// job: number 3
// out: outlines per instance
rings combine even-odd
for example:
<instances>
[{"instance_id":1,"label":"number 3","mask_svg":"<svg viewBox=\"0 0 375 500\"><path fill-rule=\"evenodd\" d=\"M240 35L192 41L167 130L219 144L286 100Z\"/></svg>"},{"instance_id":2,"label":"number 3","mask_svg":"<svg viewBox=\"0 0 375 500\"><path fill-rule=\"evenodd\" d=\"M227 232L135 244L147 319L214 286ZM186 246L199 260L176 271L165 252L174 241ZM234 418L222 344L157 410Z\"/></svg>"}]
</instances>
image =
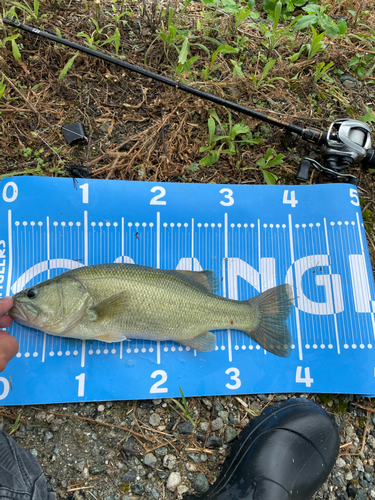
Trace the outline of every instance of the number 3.
<instances>
[{"instance_id":1,"label":"number 3","mask_svg":"<svg viewBox=\"0 0 375 500\"><path fill-rule=\"evenodd\" d=\"M228 193L223 197L229 200L227 201L220 201L220 205L221 204L224 206L230 206L234 204L234 200L232 196L233 196L233 192L231 189L227 188L222 188L224 189L220 190L220 194Z\"/></svg>"},{"instance_id":2,"label":"number 3","mask_svg":"<svg viewBox=\"0 0 375 500\"><path fill-rule=\"evenodd\" d=\"M231 367L233 368L228 368L225 372L226 375L229 375L231 373L235 373L230 378L236 382L233 384L231 384L227 383L226 386L227 388L232 390L237 389L241 386L241 380L238 378L240 374L240 372L237 368Z\"/></svg>"}]
</instances>

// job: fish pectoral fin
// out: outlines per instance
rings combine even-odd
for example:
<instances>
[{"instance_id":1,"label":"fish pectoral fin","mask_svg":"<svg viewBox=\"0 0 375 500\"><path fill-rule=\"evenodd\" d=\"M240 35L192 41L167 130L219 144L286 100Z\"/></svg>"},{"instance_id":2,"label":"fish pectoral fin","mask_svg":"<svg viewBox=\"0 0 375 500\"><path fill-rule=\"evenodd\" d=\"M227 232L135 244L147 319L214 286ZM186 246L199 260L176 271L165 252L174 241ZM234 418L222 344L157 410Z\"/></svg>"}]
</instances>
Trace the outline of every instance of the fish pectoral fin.
<instances>
[{"instance_id":1,"label":"fish pectoral fin","mask_svg":"<svg viewBox=\"0 0 375 500\"><path fill-rule=\"evenodd\" d=\"M128 339L121 333L117 333L107 332L108 333L103 333L103 334L96 337L97 340L109 343L118 342L120 342Z\"/></svg>"},{"instance_id":2,"label":"fish pectoral fin","mask_svg":"<svg viewBox=\"0 0 375 500\"><path fill-rule=\"evenodd\" d=\"M192 348L199 351L205 351L205 352L214 350L216 346L216 337L213 333L209 332L205 332L191 339L177 340L182 344Z\"/></svg>"},{"instance_id":3,"label":"fish pectoral fin","mask_svg":"<svg viewBox=\"0 0 375 500\"><path fill-rule=\"evenodd\" d=\"M112 318L117 315L123 313L127 303L129 296L128 292L123 291L113 295L90 308L87 312L89 319L94 322L101 321Z\"/></svg>"}]
</instances>

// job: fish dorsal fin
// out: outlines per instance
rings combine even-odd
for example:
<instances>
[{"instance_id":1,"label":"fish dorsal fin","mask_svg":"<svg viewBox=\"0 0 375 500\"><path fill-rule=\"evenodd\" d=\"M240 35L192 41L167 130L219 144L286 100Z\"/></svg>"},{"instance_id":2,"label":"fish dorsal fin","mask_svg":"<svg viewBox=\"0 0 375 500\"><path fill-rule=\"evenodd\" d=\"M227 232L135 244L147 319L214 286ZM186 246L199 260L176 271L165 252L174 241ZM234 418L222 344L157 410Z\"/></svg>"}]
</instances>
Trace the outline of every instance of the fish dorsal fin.
<instances>
[{"instance_id":1,"label":"fish dorsal fin","mask_svg":"<svg viewBox=\"0 0 375 500\"><path fill-rule=\"evenodd\" d=\"M113 318L120 314L124 313L129 296L128 292L122 291L111 296L97 304L91 307L88 311L91 321L102 321L108 319Z\"/></svg>"},{"instance_id":2,"label":"fish dorsal fin","mask_svg":"<svg viewBox=\"0 0 375 500\"><path fill-rule=\"evenodd\" d=\"M218 290L220 286L216 275L213 271L209 270L201 271L179 270L174 271L182 276L186 281L203 290L209 292L214 292Z\"/></svg>"},{"instance_id":3,"label":"fish dorsal fin","mask_svg":"<svg viewBox=\"0 0 375 500\"><path fill-rule=\"evenodd\" d=\"M191 347L193 349L206 352L215 350L216 344L216 336L212 333L208 331L200 334L193 338L188 339L178 340L181 344Z\"/></svg>"}]
</instances>

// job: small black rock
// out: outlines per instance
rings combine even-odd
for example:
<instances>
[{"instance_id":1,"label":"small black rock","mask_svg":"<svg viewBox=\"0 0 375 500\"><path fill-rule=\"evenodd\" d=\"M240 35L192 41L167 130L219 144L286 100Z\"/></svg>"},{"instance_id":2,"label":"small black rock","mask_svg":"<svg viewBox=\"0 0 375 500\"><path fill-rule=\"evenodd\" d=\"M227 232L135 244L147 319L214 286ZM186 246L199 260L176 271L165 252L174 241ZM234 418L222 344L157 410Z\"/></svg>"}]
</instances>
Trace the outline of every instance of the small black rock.
<instances>
[{"instance_id":1,"label":"small black rock","mask_svg":"<svg viewBox=\"0 0 375 500\"><path fill-rule=\"evenodd\" d=\"M209 448L216 448L221 447L223 443L221 438L216 436L211 436L207 438L206 447Z\"/></svg>"},{"instance_id":2,"label":"small black rock","mask_svg":"<svg viewBox=\"0 0 375 500\"><path fill-rule=\"evenodd\" d=\"M106 466L104 465L99 465L101 466L97 466L89 467L89 474L92 475L98 475L103 474L106 470Z\"/></svg>"},{"instance_id":3,"label":"small black rock","mask_svg":"<svg viewBox=\"0 0 375 500\"><path fill-rule=\"evenodd\" d=\"M140 483L133 483L131 487L133 493L137 495L142 495L144 490L143 485Z\"/></svg>"},{"instance_id":4,"label":"small black rock","mask_svg":"<svg viewBox=\"0 0 375 500\"><path fill-rule=\"evenodd\" d=\"M168 431L171 431L176 422L176 419L173 417L171 417L169 422L166 427Z\"/></svg>"},{"instance_id":5,"label":"small black rock","mask_svg":"<svg viewBox=\"0 0 375 500\"><path fill-rule=\"evenodd\" d=\"M133 471L131 470L122 475L121 480L126 483L132 483L136 478L136 473Z\"/></svg>"},{"instance_id":6,"label":"small black rock","mask_svg":"<svg viewBox=\"0 0 375 500\"><path fill-rule=\"evenodd\" d=\"M357 491L355 487L352 483L349 483L347 487L347 492L349 496L349 497L354 498L356 494Z\"/></svg>"},{"instance_id":7,"label":"small black rock","mask_svg":"<svg viewBox=\"0 0 375 500\"><path fill-rule=\"evenodd\" d=\"M189 434L193 433L194 429L194 425L188 420L178 425L177 426L178 431L182 434Z\"/></svg>"}]
</instances>

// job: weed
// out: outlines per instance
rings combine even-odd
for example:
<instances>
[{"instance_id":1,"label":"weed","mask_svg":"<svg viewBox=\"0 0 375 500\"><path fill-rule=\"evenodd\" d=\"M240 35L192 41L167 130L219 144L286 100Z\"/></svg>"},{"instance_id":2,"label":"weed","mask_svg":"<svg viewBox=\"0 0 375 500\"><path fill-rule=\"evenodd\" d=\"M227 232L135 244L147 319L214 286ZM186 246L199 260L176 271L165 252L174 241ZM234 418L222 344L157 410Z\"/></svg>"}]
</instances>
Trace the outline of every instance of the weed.
<instances>
[{"instance_id":1,"label":"weed","mask_svg":"<svg viewBox=\"0 0 375 500\"><path fill-rule=\"evenodd\" d=\"M176 404L183 412L185 415L193 425L194 427L195 425L193 418L192 420L191 413L193 413L189 411L187 402L181 387L179 387L179 388L183 402L183 405L180 404L177 400L173 399L173 400Z\"/></svg>"},{"instance_id":2,"label":"weed","mask_svg":"<svg viewBox=\"0 0 375 500\"><path fill-rule=\"evenodd\" d=\"M264 157L260 159L256 162L259 168L263 175L266 184L275 185L279 177L273 173L268 171L269 168L279 165L283 162L284 154L276 154L276 151L272 148L268 148ZM241 170L256 170L256 167L245 167Z\"/></svg>"},{"instance_id":3,"label":"weed","mask_svg":"<svg viewBox=\"0 0 375 500\"><path fill-rule=\"evenodd\" d=\"M30 5L26 0L23 0L24 3L17 2L13 2L12 7L12 8L17 7L22 10L25 14L27 14L26 20L32 19L36 22L38 21L39 9L40 4L38 0L34 0L33 5L33 9ZM45 15L41 16L43 18L44 16Z\"/></svg>"},{"instance_id":4,"label":"weed","mask_svg":"<svg viewBox=\"0 0 375 500\"><path fill-rule=\"evenodd\" d=\"M9 435L11 435L15 433L18 429L20 421L21 415L22 414L18 414L17 418L13 426L13 427L9 433Z\"/></svg>"},{"instance_id":5,"label":"weed","mask_svg":"<svg viewBox=\"0 0 375 500\"><path fill-rule=\"evenodd\" d=\"M69 70L72 66L74 62L74 61L79 54L78 50L68 61L65 65L58 78L59 78L60 81L64 78Z\"/></svg>"},{"instance_id":6,"label":"weed","mask_svg":"<svg viewBox=\"0 0 375 500\"><path fill-rule=\"evenodd\" d=\"M4 84L5 75L3 74L2 78L0 82L0 99L1 99L6 89L6 84Z\"/></svg>"},{"instance_id":7,"label":"weed","mask_svg":"<svg viewBox=\"0 0 375 500\"><path fill-rule=\"evenodd\" d=\"M124 0L122 0L120 10L118 11L116 6L117 0L113 0L113 1L112 5L111 3L112 11L105 11L113 20L115 24L116 27L119 28L121 24L123 26L128 23L125 19L121 20L123 16L128 16L132 18L134 17L132 12L131 11L127 12L124 12Z\"/></svg>"},{"instance_id":8,"label":"weed","mask_svg":"<svg viewBox=\"0 0 375 500\"><path fill-rule=\"evenodd\" d=\"M357 53L355 57L354 57L349 61L348 66L355 73L356 73L359 78L362 79L369 76L373 74L375 70L375 52L366 54L362 53Z\"/></svg>"},{"instance_id":9,"label":"weed","mask_svg":"<svg viewBox=\"0 0 375 500\"><path fill-rule=\"evenodd\" d=\"M359 117L359 121L360 120L364 122L371 122L375 123L375 114L370 108L366 106L366 108L367 114L363 116Z\"/></svg>"},{"instance_id":10,"label":"weed","mask_svg":"<svg viewBox=\"0 0 375 500\"><path fill-rule=\"evenodd\" d=\"M282 80L286 82L288 81L285 78L281 77L276 77L270 78L266 80L266 78L269 72L272 68L276 62L276 59L272 59L266 64L261 75L258 77L253 74L250 74L250 78L253 80L255 89L257 90L264 86L269 87L275 87L270 82L277 80Z\"/></svg>"},{"instance_id":11,"label":"weed","mask_svg":"<svg viewBox=\"0 0 375 500\"><path fill-rule=\"evenodd\" d=\"M271 31L268 26L262 23L256 24L251 25L251 26L261 30L262 33L268 40L261 43L270 51L274 50L285 38L288 38L293 48L294 46L294 34L287 29L282 28L278 29L278 25L282 9L282 4L280 0L276 4L273 14L273 26Z\"/></svg>"},{"instance_id":12,"label":"weed","mask_svg":"<svg viewBox=\"0 0 375 500\"><path fill-rule=\"evenodd\" d=\"M199 164L203 166L208 166L218 161L220 155L226 153L232 155L237 154L237 145L255 145L260 143L263 140L258 138L253 138L250 128L246 125L244 120L239 124L233 124L230 111L228 109L228 115L229 121L228 125L221 123L221 122L215 110L209 110L210 118L208 119L209 139L209 144L200 148L200 152L207 152L206 156L199 161ZM216 123L224 135L215 136ZM240 139L236 139L238 135ZM222 144L218 145L219 141Z\"/></svg>"},{"instance_id":13,"label":"weed","mask_svg":"<svg viewBox=\"0 0 375 500\"><path fill-rule=\"evenodd\" d=\"M298 7L300 7L306 4L307 0L281 0L282 6L281 14L284 19L287 19L291 17L293 11ZM273 16L274 12L276 8L277 0L263 0L263 7L264 11Z\"/></svg>"},{"instance_id":14,"label":"weed","mask_svg":"<svg viewBox=\"0 0 375 500\"><path fill-rule=\"evenodd\" d=\"M319 4L309 4L301 9L308 13L308 15L304 16L297 20L294 27L295 30L300 30L305 28L309 26L318 26L326 33L330 36L343 35L347 32L347 26L346 22L342 17L336 25L333 20L333 19L324 12L329 5L320 6Z\"/></svg>"},{"instance_id":15,"label":"weed","mask_svg":"<svg viewBox=\"0 0 375 500\"><path fill-rule=\"evenodd\" d=\"M308 58L309 60L313 58L316 54L320 52L325 51L326 47L325 43L322 40L325 34L325 32L318 34L316 30L315 30L313 26L311 26L312 34L312 38L311 43L306 43L303 47L307 49L308 53Z\"/></svg>"},{"instance_id":16,"label":"weed","mask_svg":"<svg viewBox=\"0 0 375 500\"><path fill-rule=\"evenodd\" d=\"M17 44L15 40L20 36L20 34L17 34L7 37L2 40L0 40L0 48L5 48L7 43L11 41L12 52L14 59L19 63L21 59L21 55L18 44Z\"/></svg>"},{"instance_id":17,"label":"weed","mask_svg":"<svg viewBox=\"0 0 375 500\"><path fill-rule=\"evenodd\" d=\"M205 81L213 71L214 71L219 67L218 63L216 66L215 63L216 59L219 53L225 54L228 53L238 53L238 49L234 48L229 45L222 44L224 45L221 45L216 49L212 55L210 64L203 69L202 72L202 80Z\"/></svg>"},{"instance_id":18,"label":"weed","mask_svg":"<svg viewBox=\"0 0 375 500\"><path fill-rule=\"evenodd\" d=\"M313 81L315 85L316 84L318 80L322 78L322 79L326 78L331 67L334 65L333 62L326 64L323 62L319 62L321 63L317 63ZM332 83L332 81L334 80L330 79Z\"/></svg>"},{"instance_id":19,"label":"weed","mask_svg":"<svg viewBox=\"0 0 375 500\"><path fill-rule=\"evenodd\" d=\"M240 8L240 9L234 12L230 22L229 25L229 32L233 35L237 34L238 30L240 27L248 17L253 17L251 18L257 17L259 16L254 16L254 12L252 11L250 6L248 4L248 6Z\"/></svg>"}]
</instances>

